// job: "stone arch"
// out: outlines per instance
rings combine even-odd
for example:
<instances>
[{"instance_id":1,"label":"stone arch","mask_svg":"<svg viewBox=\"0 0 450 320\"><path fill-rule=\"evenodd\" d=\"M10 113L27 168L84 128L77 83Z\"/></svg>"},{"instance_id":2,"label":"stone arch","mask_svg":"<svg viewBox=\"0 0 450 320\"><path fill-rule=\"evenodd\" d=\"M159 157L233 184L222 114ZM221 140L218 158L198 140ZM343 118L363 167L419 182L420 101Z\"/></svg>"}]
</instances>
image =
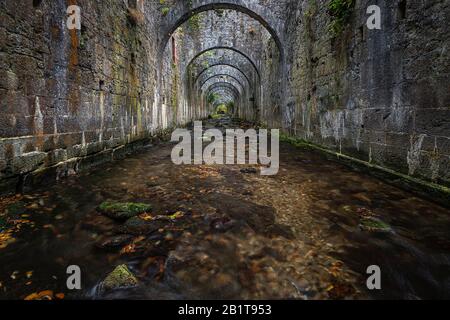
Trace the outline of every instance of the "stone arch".
<instances>
[{"instance_id":1,"label":"stone arch","mask_svg":"<svg viewBox=\"0 0 450 320\"><path fill-rule=\"evenodd\" d=\"M219 63L211 65L210 65L204 69L194 78L194 82L197 82L200 78L206 71L210 70L215 67L220 66L224 66L229 67L233 69L238 71L246 79L247 83L251 86L251 82L247 74L244 72L238 67L231 64L225 63Z\"/></svg>"},{"instance_id":2,"label":"stone arch","mask_svg":"<svg viewBox=\"0 0 450 320\"><path fill-rule=\"evenodd\" d=\"M160 25L159 53L162 56L168 41L177 28L187 21L188 19L197 14L205 11L221 9L226 9L235 10L243 13L258 21L271 35L275 42L280 52L280 57L283 62L284 56L284 48L282 38L284 25L282 21L275 16L269 8L253 0L191 0L189 1L176 1Z\"/></svg>"},{"instance_id":3,"label":"stone arch","mask_svg":"<svg viewBox=\"0 0 450 320\"><path fill-rule=\"evenodd\" d=\"M226 87L235 92L236 96L239 97L240 95L240 93L238 89L232 84L228 82L216 82L209 86L204 92L205 94L209 94L210 91L216 88L221 87Z\"/></svg>"},{"instance_id":4,"label":"stone arch","mask_svg":"<svg viewBox=\"0 0 450 320\"><path fill-rule=\"evenodd\" d=\"M228 50L232 51L241 55L250 63L257 74L257 75L260 80L261 75L259 70L255 62L245 53L238 49L233 47L223 46L217 46L213 47L207 48L197 53L191 60L188 64L187 66L187 70L189 70L191 65L193 64L195 60L199 58L202 55L210 51L217 50Z\"/></svg>"},{"instance_id":5,"label":"stone arch","mask_svg":"<svg viewBox=\"0 0 450 320\"><path fill-rule=\"evenodd\" d=\"M221 98L218 100L214 101L213 105L216 106L224 102L224 100L230 102L228 101L233 101L235 104L239 97L230 89L226 87L216 87L209 92L212 93L217 93L219 94Z\"/></svg>"},{"instance_id":6,"label":"stone arch","mask_svg":"<svg viewBox=\"0 0 450 320\"><path fill-rule=\"evenodd\" d=\"M249 61L244 56L237 52L225 49L217 49L204 54L200 56L194 61L193 60L190 66L190 74L195 77L195 73L199 75L206 71L211 67L218 65L227 65L235 67L242 71L250 79L257 81L261 81L258 77L257 71Z\"/></svg>"},{"instance_id":7,"label":"stone arch","mask_svg":"<svg viewBox=\"0 0 450 320\"><path fill-rule=\"evenodd\" d=\"M212 80L220 77L222 80L225 76L225 78L229 78L232 82L236 82L242 90L241 92L243 92L245 91L245 87L241 82L240 80L235 77L231 75L225 74L217 74L210 77L203 82L200 87L202 89L208 82Z\"/></svg>"},{"instance_id":8,"label":"stone arch","mask_svg":"<svg viewBox=\"0 0 450 320\"><path fill-rule=\"evenodd\" d=\"M236 86L234 87L238 87L240 88L239 93L242 94L245 92L245 87L237 80L233 77L228 75L218 76L220 75L216 75L211 77L202 84L201 91L203 91L203 89L206 85L217 83L221 81L232 83Z\"/></svg>"}]
</instances>

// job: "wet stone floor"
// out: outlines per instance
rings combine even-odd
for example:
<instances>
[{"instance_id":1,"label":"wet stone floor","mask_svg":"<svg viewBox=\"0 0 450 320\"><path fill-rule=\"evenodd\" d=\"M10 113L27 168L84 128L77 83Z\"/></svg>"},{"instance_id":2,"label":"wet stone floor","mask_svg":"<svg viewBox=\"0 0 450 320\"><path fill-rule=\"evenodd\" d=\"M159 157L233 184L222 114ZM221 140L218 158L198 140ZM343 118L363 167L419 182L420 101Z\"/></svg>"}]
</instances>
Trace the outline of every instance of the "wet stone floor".
<instances>
[{"instance_id":1,"label":"wet stone floor","mask_svg":"<svg viewBox=\"0 0 450 320\"><path fill-rule=\"evenodd\" d=\"M411 299L450 298L450 212L445 208L328 159L322 154L280 143L280 172L274 176L262 176L249 165L175 166L170 157L173 144L168 142L155 145L124 160L101 166L96 170L26 194L0 199L0 299L280 299ZM98 208L104 201L143 203L153 206L140 215L119 221L103 215ZM369 291L366 286L366 268L371 265L379 265L382 273L382 291ZM66 267L77 264L81 269L82 290L68 291ZM114 288L114 281L103 281L118 266L126 267L114 279L128 288ZM222 120L217 120L208 126L233 126Z\"/></svg>"}]
</instances>

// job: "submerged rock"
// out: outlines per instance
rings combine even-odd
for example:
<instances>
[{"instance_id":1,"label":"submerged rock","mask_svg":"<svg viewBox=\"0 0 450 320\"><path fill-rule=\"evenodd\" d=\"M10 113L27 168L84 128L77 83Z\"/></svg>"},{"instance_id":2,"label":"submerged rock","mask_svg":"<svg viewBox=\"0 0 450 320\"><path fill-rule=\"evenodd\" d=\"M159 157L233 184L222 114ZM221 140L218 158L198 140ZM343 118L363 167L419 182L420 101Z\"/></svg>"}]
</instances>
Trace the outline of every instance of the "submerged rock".
<instances>
[{"instance_id":1,"label":"submerged rock","mask_svg":"<svg viewBox=\"0 0 450 320\"><path fill-rule=\"evenodd\" d=\"M114 249L122 247L130 242L133 238L132 236L128 235L118 235L112 237L104 238L100 240L96 243L96 247L107 250L110 249Z\"/></svg>"},{"instance_id":2,"label":"submerged rock","mask_svg":"<svg viewBox=\"0 0 450 320\"><path fill-rule=\"evenodd\" d=\"M145 235L151 233L160 229L166 226L167 222L160 220L153 220L147 221L142 219L138 217L134 217L127 220L124 225L120 226L117 230L118 232L123 234L140 235Z\"/></svg>"},{"instance_id":3,"label":"submerged rock","mask_svg":"<svg viewBox=\"0 0 450 320\"><path fill-rule=\"evenodd\" d=\"M120 265L113 270L102 282L99 287L99 293L102 294L109 292L113 290L122 289L132 288L138 286L138 281L134 274L130 271L126 265Z\"/></svg>"},{"instance_id":4,"label":"submerged rock","mask_svg":"<svg viewBox=\"0 0 450 320\"><path fill-rule=\"evenodd\" d=\"M367 216L362 218L361 219L359 226L363 231L376 232L390 232L391 230L391 226L379 219L371 216Z\"/></svg>"},{"instance_id":5,"label":"submerged rock","mask_svg":"<svg viewBox=\"0 0 450 320\"><path fill-rule=\"evenodd\" d=\"M105 234L113 230L116 225L116 223L109 218L103 215L96 212L94 212L86 215L84 219L82 220L81 225L82 228L87 230Z\"/></svg>"},{"instance_id":6,"label":"submerged rock","mask_svg":"<svg viewBox=\"0 0 450 320\"><path fill-rule=\"evenodd\" d=\"M147 212L151 210L152 206L147 204L139 203L127 203L107 202L103 202L98 209L101 213L113 219L117 220L121 220L123 221L136 216Z\"/></svg>"}]
</instances>

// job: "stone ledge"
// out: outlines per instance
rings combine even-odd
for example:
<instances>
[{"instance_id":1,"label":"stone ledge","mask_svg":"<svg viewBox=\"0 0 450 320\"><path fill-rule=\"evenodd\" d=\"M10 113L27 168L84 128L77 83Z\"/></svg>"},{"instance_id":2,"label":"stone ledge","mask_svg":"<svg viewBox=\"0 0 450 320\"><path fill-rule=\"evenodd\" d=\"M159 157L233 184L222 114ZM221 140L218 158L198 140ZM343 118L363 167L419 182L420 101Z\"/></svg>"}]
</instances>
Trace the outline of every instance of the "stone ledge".
<instances>
[{"instance_id":1,"label":"stone ledge","mask_svg":"<svg viewBox=\"0 0 450 320\"><path fill-rule=\"evenodd\" d=\"M389 184L411 192L432 201L444 206L450 209L450 188L431 182L397 172L391 169L367 162L326 148L321 146L310 143L300 139L298 139L284 135L281 135L281 140L297 147L313 149L322 153L334 160L344 164L354 169L357 169L382 180Z\"/></svg>"},{"instance_id":2,"label":"stone ledge","mask_svg":"<svg viewBox=\"0 0 450 320\"><path fill-rule=\"evenodd\" d=\"M113 148L103 149L95 153L67 159L50 166L44 166L47 155L46 153L38 153L43 155L37 158L40 165L32 167L30 171L21 173L16 175L0 179L0 196L17 193L25 192L47 185L51 185L64 178L76 175L80 173L89 171L103 164L126 158L129 155L146 148L152 146L152 142L162 140L164 137L155 137L151 138L146 138ZM31 157L34 159L37 157Z\"/></svg>"}]
</instances>

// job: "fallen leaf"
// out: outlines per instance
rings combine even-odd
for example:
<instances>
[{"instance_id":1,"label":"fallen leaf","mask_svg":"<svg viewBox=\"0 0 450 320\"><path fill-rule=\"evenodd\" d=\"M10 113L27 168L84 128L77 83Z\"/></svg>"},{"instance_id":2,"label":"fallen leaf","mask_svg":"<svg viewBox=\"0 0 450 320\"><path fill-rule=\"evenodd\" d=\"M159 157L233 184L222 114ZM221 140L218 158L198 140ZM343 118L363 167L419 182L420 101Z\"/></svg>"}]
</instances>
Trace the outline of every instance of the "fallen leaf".
<instances>
[{"instance_id":1,"label":"fallen leaf","mask_svg":"<svg viewBox=\"0 0 450 320\"><path fill-rule=\"evenodd\" d=\"M57 299L62 300L65 298L65 294L63 293L57 293L55 296Z\"/></svg>"},{"instance_id":2,"label":"fallen leaf","mask_svg":"<svg viewBox=\"0 0 450 320\"><path fill-rule=\"evenodd\" d=\"M49 290L45 290L38 293L33 293L27 296L24 300L30 301L31 300L53 300L53 291Z\"/></svg>"},{"instance_id":3,"label":"fallen leaf","mask_svg":"<svg viewBox=\"0 0 450 320\"><path fill-rule=\"evenodd\" d=\"M120 254L127 254L136 252L136 245L134 244L130 244L122 248L122 251L121 249Z\"/></svg>"},{"instance_id":4,"label":"fallen leaf","mask_svg":"<svg viewBox=\"0 0 450 320\"><path fill-rule=\"evenodd\" d=\"M142 220L147 221L152 221L154 218L151 214L145 213L139 216Z\"/></svg>"},{"instance_id":5,"label":"fallen leaf","mask_svg":"<svg viewBox=\"0 0 450 320\"><path fill-rule=\"evenodd\" d=\"M33 293L31 294L26 297L25 298L24 300L28 301L33 300L37 300L39 299L39 295L37 293Z\"/></svg>"}]
</instances>

